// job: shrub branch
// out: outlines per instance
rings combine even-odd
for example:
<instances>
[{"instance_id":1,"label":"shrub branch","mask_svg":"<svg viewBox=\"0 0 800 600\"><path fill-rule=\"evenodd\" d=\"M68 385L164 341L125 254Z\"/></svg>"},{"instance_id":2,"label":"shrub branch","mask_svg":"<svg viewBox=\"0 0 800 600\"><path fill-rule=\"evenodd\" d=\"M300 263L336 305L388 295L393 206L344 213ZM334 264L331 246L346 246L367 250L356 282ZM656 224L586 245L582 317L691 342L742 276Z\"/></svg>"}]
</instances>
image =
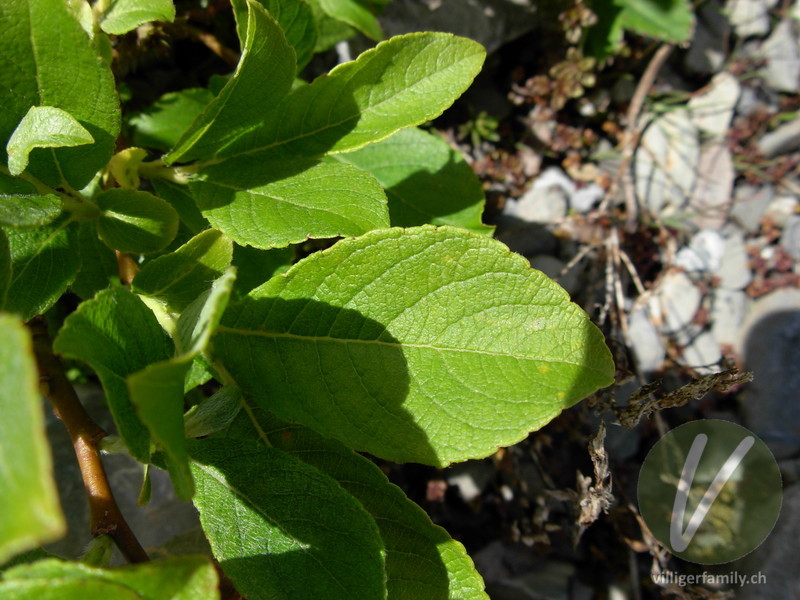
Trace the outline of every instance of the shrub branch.
<instances>
[{"instance_id":1,"label":"shrub branch","mask_svg":"<svg viewBox=\"0 0 800 600\"><path fill-rule=\"evenodd\" d=\"M95 537L106 534L112 538L125 558L132 563L149 561L149 557L126 522L115 500L103 466L98 448L98 442L108 434L90 417L81 403L74 389L66 377L59 359L54 355L44 319L34 319L29 325L33 338L34 350L39 370L43 392L51 401L55 415L64 423L73 443L89 504L91 533Z\"/></svg>"}]
</instances>

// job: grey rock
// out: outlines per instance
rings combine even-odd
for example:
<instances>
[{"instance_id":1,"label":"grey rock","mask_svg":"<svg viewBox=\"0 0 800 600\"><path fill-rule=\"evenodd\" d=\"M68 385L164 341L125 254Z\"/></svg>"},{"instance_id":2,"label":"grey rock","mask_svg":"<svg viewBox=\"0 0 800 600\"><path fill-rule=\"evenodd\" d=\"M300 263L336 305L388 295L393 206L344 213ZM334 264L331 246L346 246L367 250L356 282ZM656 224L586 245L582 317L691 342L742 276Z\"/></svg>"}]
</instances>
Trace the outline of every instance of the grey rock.
<instances>
[{"instance_id":1,"label":"grey rock","mask_svg":"<svg viewBox=\"0 0 800 600\"><path fill-rule=\"evenodd\" d=\"M794 214L788 218L780 239L780 243L791 256L796 260L800 260L800 215Z\"/></svg>"},{"instance_id":2,"label":"grey rock","mask_svg":"<svg viewBox=\"0 0 800 600\"><path fill-rule=\"evenodd\" d=\"M721 262L715 273L719 280L720 287L733 290L744 289L751 281L753 275L749 265L749 257L745 245L744 237L741 233L735 232L726 237L724 251Z\"/></svg>"},{"instance_id":3,"label":"grey rock","mask_svg":"<svg viewBox=\"0 0 800 600\"><path fill-rule=\"evenodd\" d=\"M643 307L632 312L629 316L628 326L631 343L631 348L639 373L646 374L657 371L661 368L666 357L666 350L660 334L650 317L647 307Z\"/></svg>"},{"instance_id":4,"label":"grey rock","mask_svg":"<svg viewBox=\"0 0 800 600\"><path fill-rule=\"evenodd\" d=\"M727 6L729 21L736 35L741 38L753 36L764 36L769 32L770 22L769 11L777 5L778 0L728 0Z\"/></svg>"},{"instance_id":5,"label":"grey rock","mask_svg":"<svg viewBox=\"0 0 800 600\"><path fill-rule=\"evenodd\" d=\"M762 73L766 84L777 91L791 93L800 92L800 54L796 37L793 28L793 22L789 19L784 19L774 28L772 33L761 47L761 54L768 62Z\"/></svg>"},{"instance_id":6,"label":"grey rock","mask_svg":"<svg viewBox=\"0 0 800 600\"><path fill-rule=\"evenodd\" d=\"M700 306L702 295L700 291L688 276L681 271L674 270L666 273L661 279L655 292L648 305L651 312L662 324L662 332L668 335L677 335L687 330Z\"/></svg>"},{"instance_id":7,"label":"grey rock","mask_svg":"<svg viewBox=\"0 0 800 600\"><path fill-rule=\"evenodd\" d=\"M727 38L731 30L721 2L717 0L709 0L700 4L696 10L697 20L691 45L684 59L684 65L688 71L701 75L707 75L717 72L724 64L727 52Z\"/></svg>"},{"instance_id":8,"label":"grey rock","mask_svg":"<svg viewBox=\"0 0 800 600\"><path fill-rule=\"evenodd\" d=\"M736 114L744 116L748 116L758 108L765 105L754 88L747 86L741 88L740 94L735 109Z\"/></svg>"},{"instance_id":9,"label":"grey rock","mask_svg":"<svg viewBox=\"0 0 800 600\"><path fill-rule=\"evenodd\" d=\"M698 129L707 134L717 137L722 137L727 133L740 95L741 87L736 77L728 72L722 72L714 76L704 92L691 98L687 105L693 120Z\"/></svg>"},{"instance_id":10,"label":"grey rock","mask_svg":"<svg viewBox=\"0 0 800 600\"><path fill-rule=\"evenodd\" d=\"M765 214L770 203L775 197L775 186L768 184L757 187L746 184L736 186L733 202L729 216L745 230L750 233L756 233L760 227L760 220Z\"/></svg>"},{"instance_id":11,"label":"grey rock","mask_svg":"<svg viewBox=\"0 0 800 600\"><path fill-rule=\"evenodd\" d=\"M605 191L596 183L591 183L582 187L576 189L572 195L570 201L570 208L574 211L580 213L585 213L595 206L599 204L605 195Z\"/></svg>"},{"instance_id":12,"label":"grey rock","mask_svg":"<svg viewBox=\"0 0 800 600\"><path fill-rule=\"evenodd\" d=\"M674 264L689 272L704 274L715 272L720 268L725 251L725 241L720 233L712 229L704 229L695 234L690 240L688 245L678 251Z\"/></svg>"},{"instance_id":13,"label":"grey rock","mask_svg":"<svg viewBox=\"0 0 800 600\"><path fill-rule=\"evenodd\" d=\"M534 3L522 0L396 0L388 4L380 19L387 37L417 31L445 31L473 39L484 45L490 53L503 44L534 28L541 18Z\"/></svg>"},{"instance_id":14,"label":"grey rock","mask_svg":"<svg viewBox=\"0 0 800 600\"><path fill-rule=\"evenodd\" d=\"M734 180L736 175L731 152L724 138L717 138L702 145L697 166L697 182L690 199L688 209L692 214L691 221L699 228L708 228L719 229L726 223L733 189Z\"/></svg>"},{"instance_id":15,"label":"grey rock","mask_svg":"<svg viewBox=\"0 0 800 600\"><path fill-rule=\"evenodd\" d=\"M766 216L773 222L780 227L784 227L792 215L796 212L798 205L798 201L795 197L782 195L774 198L769 204L766 211Z\"/></svg>"},{"instance_id":16,"label":"grey rock","mask_svg":"<svg viewBox=\"0 0 800 600\"><path fill-rule=\"evenodd\" d=\"M534 182L531 188L524 193L518 200L508 200L504 208L504 215L510 216L529 223L551 223L561 220L567 215L570 197L575 188L574 183L559 168L549 168L544 171Z\"/></svg>"},{"instance_id":17,"label":"grey rock","mask_svg":"<svg viewBox=\"0 0 800 600\"><path fill-rule=\"evenodd\" d=\"M800 483L785 489L780 514L772 532L760 547L742 561L737 567L746 573L761 573L766 583L753 583L744 586L736 592L736 600L784 600L800 598L800 578L797 573L797 562L800 555Z\"/></svg>"},{"instance_id":18,"label":"grey rock","mask_svg":"<svg viewBox=\"0 0 800 600\"><path fill-rule=\"evenodd\" d=\"M746 368L754 372L754 379L743 394L742 411L745 425L761 437L779 459L789 457L800 451L800 346L800 289L785 289L773 292L755 301L743 324L738 344Z\"/></svg>"},{"instance_id":19,"label":"grey rock","mask_svg":"<svg viewBox=\"0 0 800 600\"><path fill-rule=\"evenodd\" d=\"M686 110L677 109L660 116L644 115L643 123L650 121L644 130L634 158L635 187L637 195L653 214L663 217L682 209L695 186L697 166L700 154L697 128Z\"/></svg>"},{"instance_id":20,"label":"grey rock","mask_svg":"<svg viewBox=\"0 0 800 600\"><path fill-rule=\"evenodd\" d=\"M711 309L711 317L712 323L711 332L718 343L728 345L732 347L736 344L741 326L744 320L749 301L747 294L742 290L735 290L718 288L713 291Z\"/></svg>"},{"instance_id":21,"label":"grey rock","mask_svg":"<svg viewBox=\"0 0 800 600\"><path fill-rule=\"evenodd\" d=\"M757 144L760 151L766 158L771 158L797 150L800 146L800 120L795 119L778 127L760 138Z\"/></svg>"}]
</instances>

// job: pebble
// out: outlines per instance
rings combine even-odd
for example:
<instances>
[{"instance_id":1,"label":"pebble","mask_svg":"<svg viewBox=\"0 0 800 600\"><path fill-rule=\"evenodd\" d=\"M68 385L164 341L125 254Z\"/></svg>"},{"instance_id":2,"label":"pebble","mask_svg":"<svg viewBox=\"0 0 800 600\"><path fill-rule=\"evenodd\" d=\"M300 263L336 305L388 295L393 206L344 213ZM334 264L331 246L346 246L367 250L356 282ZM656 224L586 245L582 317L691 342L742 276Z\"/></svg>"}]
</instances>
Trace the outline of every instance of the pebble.
<instances>
[{"instance_id":1,"label":"pebble","mask_svg":"<svg viewBox=\"0 0 800 600\"><path fill-rule=\"evenodd\" d=\"M723 65L726 59L730 27L720 0L706 0L696 8L696 25L691 45L684 59L684 65L689 72L701 75L709 75L718 71Z\"/></svg>"},{"instance_id":2,"label":"pebble","mask_svg":"<svg viewBox=\"0 0 800 600\"><path fill-rule=\"evenodd\" d=\"M761 48L761 55L769 61L762 72L766 85L779 92L796 93L800 90L800 54L796 37L793 30L793 22L789 19L784 19L774 28L772 34L763 44Z\"/></svg>"},{"instance_id":3,"label":"pebble","mask_svg":"<svg viewBox=\"0 0 800 600\"><path fill-rule=\"evenodd\" d=\"M653 119L644 130L634 160L634 172L637 197L644 199L651 213L662 216L681 210L695 185L697 166L700 154L697 128L691 119L688 111L684 109L676 109L655 118L651 115L645 115L645 121Z\"/></svg>"},{"instance_id":4,"label":"pebble","mask_svg":"<svg viewBox=\"0 0 800 600\"><path fill-rule=\"evenodd\" d=\"M791 152L800 148L800 120L796 119L782 125L761 137L757 144L760 151L766 158L773 158Z\"/></svg>"},{"instance_id":5,"label":"pebble","mask_svg":"<svg viewBox=\"0 0 800 600\"><path fill-rule=\"evenodd\" d=\"M727 289L736 290L745 288L752 280L753 276L743 234L733 229L724 239L724 250L721 262L714 274L719 278L719 287Z\"/></svg>"},{"instance_id":6,"label":"pebble","mask_svg":"<svg viewBox=\"0 0 800 600\"><path fill-rule=\"evenodd\" d=\"M666 350L660 334L657 328L650 319L648 308L643 307L632 312L629 316L628 326L631 343L631 350L639 372L644 375L660 370L666 357Z\"/></svg>"},{"instance_id":7,"label":"pebble","mask_svg":"<svg viewBox=\"0 0 800 600\"><path fill-rule=\"evenodd\" d=\"M736 344L741 326L744 320L749 301L747 294L742 290L735 290L718 288L713 291L711 306L711 331L717 343L728 345L732 347Z\"/></svg>"},{"instance_id":8,"label":"pebble","mask_svg":"<svg viewBox=\"0 0 800 600\"><path fill-rule=\"evenodd\" d=\"M725 241L721 234L715 230L705 229L700 231L692 237L688 245L680 249L676 256L675 265L680 267L689 272L694 272L700 274L715 272L720 268L725 251Z\"/></svg>"},{"instance_id":9,"label":"pebble","mask_svg":"<svg viewBox=\"0 0 800 600\"><path fill-rule=\"evenodd\" d=\"M784 227L788 221L789 217L796 213L798 206L798 202L796 198L792 196L782 195L772 200L769 204L766 211L766 215L776 225L780 227Z\"/></svg>"},{"instance_id":10,"label":"pebble","mask_svg":"<svg viewBox=\"0 0 800 600\"><path fill-rule=\"evenodd\" d=\"M762 297L754 302L743 324L737 346L746 368L754 372L754 381L745 389L741 406L745 425L762 438L779 460L800 453L800 346L800 289L781 289Z\"/></svg>"},{"instance_id":11,"label":"pebble","mask_svg":"<svg viewBox=\"0 0 800 600\"><path fill-rule=\"evenodd\" d=\"M710 331L704 330L700 330L699 327L691 327L686 332L686 338L682 352L681 361L685 365L690 367L699 374L703 375L720 371L719 363L722 357L718 341Z\"/></svg>"},{"instance_id":12,"label":"pebble","mask_svg":"<svg viewBox=\"0 0 800 600\"><path fill-rule=\"evenodd\" d=\"M696 166L697 174L697 184L692 192L688 210L692 213L691 222L698 228L706 228L721 229L726 222L733 192L734 180L736 175L731 152L727 143L723 138L717 138L703 144L700 151L699 161Z\"/></svg>"},{"instance_id":13,"label":"pebble","mask_svg":"<svg viewBox=\"0 0 800 600\"><path fill-rule=\"evenodd\" d=\"M508 215L529 223L553 223L562 219L567 215L570 197L575 189L575 185L569 177L558 168L552 167L547 169L535 180L533 185L517 200L508 200L504 208L504 215Z\"/></svg>"},{"instance_id":14,"label":"pebble","mask_svg":"<svg viewBox=\"0 0 800 600\"><path fill-rule=\"evenodd\" d=\"M796 260L800 260L800 215L796 214L792 214L787 220L780 239L780 243L791 256Z\"/></svg>"},{"instance_id":15,"label":"pebble","mask_svg":"<svg viewBox=\"0 0 800 600\"><path fill-rule=\"evenodd\" d=\"M741 92L741 87L736 77L728 72L723 72L714 76L704 92L690 99L687 106L691 114L691 118L700 131L716 137L726 136Z\"/></svg>"},{"instance_id":16,"label":"pebble","mask_svg":"<svg viewBox=\"0 0 800 600\"><path fill-rule=\"evenodd\" d=\"M471 502L479 496L495 476L495 469L488 463L481 461L468 461L453 466L445 471L445 476L448 486L457 487L461 496L465 502Z\"/></svg>"},{"instance_id":17,"label":"pebble","mask_svg":"<svg viewBox=\"0 0 800 600\"><path fill-rule=\"evenodd\" d=\"M661 280L655 294L648 304L655 318L662 323L662 331L669 335L676 335L687 329L700 306L702 295L699 289L683 271L674 270L666 273Z\"/></svg>"},{"instance_id":18,"label":"pebble","mask_svg":"<svg viewBox=\"0 0 800 600\"><path fill-rule=\"evenodd\" d=\"M769 32L770 22L769 11L777 5L778 0L729 0L727 4L728 19L736 35L741 38L753 36L763 37Z\"/></svg>"},{"instance_id":19,"label":"pebble","mask_svg":"<svg viewBox=\"0 0 800 600\"><path fill-rule=\"evenodd\" d=\"M746 184L738 184L735 190L734 199L729 216L747 232L752 234L757 233L760 228L760 220L765 214L770 203L775 197L776 192L774 185L766 184L758 187Z\"/></svg>"}]
</instances>

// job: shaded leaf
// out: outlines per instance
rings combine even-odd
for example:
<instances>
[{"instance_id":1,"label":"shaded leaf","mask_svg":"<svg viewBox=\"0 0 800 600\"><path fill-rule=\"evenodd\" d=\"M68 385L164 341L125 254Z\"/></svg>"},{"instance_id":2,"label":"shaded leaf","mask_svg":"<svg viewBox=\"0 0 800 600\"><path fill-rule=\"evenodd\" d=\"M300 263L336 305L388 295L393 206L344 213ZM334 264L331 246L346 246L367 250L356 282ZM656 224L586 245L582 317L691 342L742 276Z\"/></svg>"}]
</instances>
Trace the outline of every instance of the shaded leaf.
<instances>
[{"instance_id":1,"label":"shaded leaf","mask_svg":"<svg viewBox=\"0 0 800 600\"><path fill-rule=\"evenodd\" d=\"M234 386L224 386L214 394L189 410L184 417L185 432L187 437L203 437L224 429L230 425L241 409L241 391Z\"/></svg>"},{"instance_id":2,"label":"shaded leaf","mask_svg":"<svg viewBox=\"0 0 800 600\"><path fill-rule=\"evenodd\" d=\"M103 212L97 224L98 235L108 246L121 252L144 253L156 252L164 249L174 238L178 230L179 216L169 203L164 200L146 192L119 188L115 188L99 193L94 200Z\"/></svg>"},{"instance_id":3,"label":"shaded leaf","mask_svg":"<svg viewBox=\"0 0 800 600\"><path fill-rule=\"evenodd\" d=\"M377 19L374 14L370 11L368 3L357 0L318 0L322 10L330 16L353 27L368 37L374 40L379 40L383 38L383 33Z\"/></svg>"},{"instance_id":4,"label":"shaded leaf","mask_svg":"<svg viewBox=\"0 0 800 600\"><path fill-rule=\"evenodd\" d=\"M333 479L282 451L245 441L217 439L207 439L191 444L192 470L198 488L194 501L215 557L241 593L250 600L285 598L295 600L351 600L355 598L369 600L386 598L383 549L375 522L353 497L344 491Z\"/></svg>"},{"instance_id":5,"label":"shaded leaf","mask_svg":"<svg viewBox=\"0 0 800 600\"><path fill-rule=\"evenodd\" d=\"M214 98L214 94L205 88L192 88L174 92L170 92L162 96L152 105L143 111L131 117L128 122L132 132L132 140L134 145L167 151L177 143L183 134L192 124Z\"/></svg>"},{"instance_id":6,"label":"shaded leaf","mask_svg":"<svg viewBox=\"0 0 800 600\"><path fill-rule=\"evenodd\" d=\"M72 291L83 299L88 299L94 296L97 292L106 288L115 283L119 284L119 267L115 253L98 238L96 221L85 221L80 224L78 236L78 247L81 265L80 269L70 287Z\"/></svg>"},{"instance_id":7,"label":"shaded leaf","mask_svg":"<svg viewBox=\"0 0 800 600\"><path fill-rule=\"evenodd\" d=\"M4 195L0 196L0 225L6 225L16 227L36 227L49 224L61 214L61 201L55 194L48 194L43 196L35 195L16 195L12 196Z\"/></svg>"},{"instance_id":8,"label":"shaded leaf","mask_svg":"<svg viewBox=\"0 0 800 600\"><path fill-rule=\"evenodd\" d=\"M153 21L160 21L173 22L175 18L175 9L172 0L111 0L109 7L101 16L99 24L101 29L109 34L120 35L132 30L145 23Z\"/></svg>"},{"instance_id":9,"label":"shaded leaf","mask_svg":"<svg viewBox=\"0 0 800 600\"><path fill-rule=\"evenodd\" d=\"M20 319L0 312L0 413L3 417L0 421L0 496L0 565L19 552L35 549L42 544L57 540L66 533L66 524L60 508L53 472L49 446L46 440L42 401L39 393L38 374L30 336Z\"/></svg>"}]
</instances>

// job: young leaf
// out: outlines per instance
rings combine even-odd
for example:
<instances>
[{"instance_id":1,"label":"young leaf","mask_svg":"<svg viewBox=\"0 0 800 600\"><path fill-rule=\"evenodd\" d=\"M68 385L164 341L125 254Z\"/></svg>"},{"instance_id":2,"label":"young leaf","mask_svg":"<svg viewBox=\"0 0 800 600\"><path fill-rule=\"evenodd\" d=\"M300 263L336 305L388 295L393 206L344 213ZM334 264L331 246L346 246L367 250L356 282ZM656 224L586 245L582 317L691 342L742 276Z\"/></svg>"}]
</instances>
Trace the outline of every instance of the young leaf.
<instances>
[{"instance_id":1,"label":"young leaf","mask_svg":"<svg viewBox=\"0 0 800 600\"><path fill-rule=\"evenodd\" d=\"M255 423L243 411L225 432L225 437L256 440L265 433L271 446L291 454L336 480L345 490L353 495L374 518L385 546L388 600L411 598L418 600L488 600L482 579L461 544L451 539L445 530L435 525L421 508L409 500L401 490L389 482L383 473L375 464L332 439L322 437L307 428L282 422L266 411L254 408Z\"/></svg>"},{"instance_id":2,"label":"young leaf","mask_svg":"<svg viewBox=\"0 0 800 600\"><path fill-rule=\"evenodd\" d=\"M248 9L247 33L243 53L236 71L219 94L184 134L174 149L164 157L165 162L186 161L213 156L217 148L222 147L247 131L261 125L265 116L289 90L295 75L296 63L294 51L288 43L278 23L254 0L246 0Z\"/></svg>"},{"instance_id":3,"label":"young leaf","mask_svg":"<svg viewBox=\"0 0 800 600\"><path fill-rule=\"evenodd\" d=\"M241 593L250 600L289 598L293 600L353 600L377 600L386 598L383 549L375 522L356 500L329 477L286 453L251 442L220 439L207 439L191 444L192 470L198 488L194 501L215 557Z\"/></svg>"},{"instance_id":4,"label":"young leaf","mask_svg":"<svg viewBox=\"0 0 800 600\"><path fill-rule=\"evenodd\" d=\"M416 128L409 128L398 132L386 140L349 153L336 155L337 159L360 168L372 174L384 188L388 199L391 225L406 227L425 224L452 225L480 233L491 234L494 228L482 224L481 220L485 198L482 184L466 161L440 137Z\"/></svg>"},{"instance_id":5,"label":"young leaf","mask_svg":"<svg viewBox=\"0 0 800 600\"><path fill-rule=\"evenodd\" d=\"M66 319L53 344L56 353L85 362L95 371L102 382L108 404L120 434L134 457L146 463L150 456L150 436L136 412L129 396L125 381L126 377L143 369L148 365L166 359L170 356L170 346L167 338L152 312L137 296L122 288L114 288L100 292L91 300L85 301Z\"/></svg>"},{"instance_id":6,"label":"young leaf","mask_svg":"<svg viewBox=\"0 0 800 600\"><path fill-rule=\"evenodd\" d=\"M192 88L174 92L170 92L162 96L152 105L129 119L128 124L131 130L131 137L134 145L166 151L175 146L183 134L214 98L214 94L205 88Z\"/></svg>"},{"instance_id":7,"label":"young leaf","mask_svg":"<svg viewBox=\"0 0 800 600\"><path fill-rule=\"evenodd\" d=\"M6 147L9 172L15 176L20 175L27 167L30 153L36 148L51 148L74 147L94 143L94 137L68 112L58 108L47 106L32 106L28 111L10 137Z\"/></svg>"},{"instance_id":8,"label":"young leaf","mask_svg":"<svg viewBox=\"0 0 800 600\"><path fill-rule=\"evenodd\" d=\"M342 21L355 28L368 37L374 40L379 40L383 38L383 33L376 17L370 11L367 3L360 0L318 0L323 11L335 19Z\"/></svg>"},{"instance_id":9,"label":"young leaf","mask_svg":"<svg viewBox=\"0 0 800 600\"><path fill-rule=\"evenodd\" d=\"M178 214L169 203L164 200L146 192L117 188L113 188L98 194L95 200L98 206L104 212L97 223L98 235L108 246L121 252L144 253L156 252L164 249L174 238L178 229L179 219Z\"/></svg>"},{"instance_id":10,"label":"young leaf","mask_svg":"<svg viewBox=\"0 0 800 600\"><path fill-rule=\"evenodd\" d=\"M285 274L272 279L229 308L214 340L215 353L244 393L284 419L302 423L349 446L397 462L415 461L440 466L456 461L488 456L499 446L514 444L573 404L613 380L614 364L600 332L560 287L494 239L455 228L424 228L377 230L354 240L345 240L296 264Z\"/></svg>"},{"instance_id":11,"label":"young leaf","mask_svg":"<svg viewBox=\"0 0 800 600\"><path fill-rule=\"evenodd\" d=\"M76 276L80 263L77 247L77 225L62 218L42 227L27 229L6 229L11 259L12 273L5 297L1 299L5 310L19 313L26 320L43 313L61 296Z\"/></svg>"},{"instance_id":12,"label":"young leaf","mask_svg":"<svg viewBox=\"0 0 800 600\"><path fill-rule=\"evenodd\" d=\"M218 230L210 229L199 234L172 253L161 256L145 264L137 274L133 282L133 291L156 298L166 303L173 312L180 313L209 288L209 282L220 277L225 269L230 266L233 252L233 243Z\"/></svg>"},{"instance_id":13,"label":"young leaf","mask_svg":"<svg viewBox=\"0 0 800 600\"><path fill-rule=\"evenodd\" d=\"M164 449L167 467L179 496L187 500L191 499L194 489L189 467L183 418L184 381L193 361L205 348L224 311L233 288L235 269L229 269L196 299L180 316L177 326L177 352L174 358L149 365L144 369L127 377L127 383L132 403L154 439Z\"/></svg>"},{"instance_id":14,"label":"young leaf","mask_svg":"<svg viewBox=\"0 0 800 600\"><path fill-rule=\"evenodd\" d=\"M389 220L385 194L374 177L354 167L334 161L317 161L306 159L289 159L267 162L255 155L241 157L208 167L200 172L199 179L190 182L190 188L202 213L207 219L237 243L265 249L285 246L312 238L324 238L345 235L357 235L373 229L388 226Z\"/></svg>"},{"instance_id":15,"label":"young leaf","mask_svg":"<svg viewBox=\"0 0 800 600\"><path fill-rule=\"evenodd\" d=\"M207 436L228 427L238 414L241 408L241 391L234 386L224 386L214 394L189 410L184 417L185 436L194 438Z\"/></svg>"},{"instance_id":16,"label":"young leaf","mask_svg":"<svg viewBox=\"0 0 800 600\"><path fill-rule=\"evenodd\" d=\"M485 56L485 49L477 42L443 33L414 33L392 38L361 54L356 60L336 67L327 76L319 77L311 84L293 90L264 120L267 125L238 139L218 153L219 158L262 151L272 153L317 156L327 152L346 152L383 139L403 128L413 126L437 117L464 92L480 69Z\"/></svg>"},{"instance_id":17,"label":"young leaf","mask_svg":"<svg viewBox=\"0 0 800 600\"><path fill-rule=\"evenodd\" d=\"M0 69L0 143L5 145L12 133L32 106L56 107L67 112L85 128L94 140L94 144L72 148L56 148L47 152L34 152L27 171L51 186L60 187L65 182L75 189L83 188L111 156L120 125L119 103L110 66L98 58L91 42L64 0L4 0L0 5L0 54L13 68Z\"/></svg>"},{"instance_id":18,"label":"young leaf","mask_svg":"<svg viewBox=\"0 0 800 600\"><path fill-rule=\"evenodd\" d=\"M0 195L0 224L15 227L39 227L50 223L61 214L61 202L58 197L53 194L48 194L43 196L35 195L18 195L10 196Z\"/></svg>"},{"instance_id":19,"label":"young leaf","mask_svg":"<svg viewBox=\"0 0 800 600\"><path fill-rule=\"evenodd\" d=\"M108 34L120 35L136 29L140 25L153 21L160 21L173 22L175 17L175 9L172 0L111 0L109 8L104 13L100 19L100 28Z\"/></svg>"},{"instance_id":20,"label":"young leaf","mask_svg":"<svg viewBox=\"0 0 800 600\"><path fill-rule=\"evenodd\" d=\"M312 57L317 38L317 32L312 9L304 0L257 0L280 25L288 42L295 51L298 70L302 69ZM246 0L231 0L241 47L245 47L247 31L247 5Z\"/></svg>"},{"instance_id":21,"label":"young leaf","mask_svg":"<svg viewBox=\"0 0 800 600\"><path fill-rule=\"evenodd\" d=\"M30 337L22 322L16 317L0 312L0 415L0 487L3 491L0 495L0 565L19 552L33 549L42 544L57 540L66 533L66 525L59 505L58 494L53 477L50 453L45 434L41 400L38 385L38 376Z\"/></svg>"},{"instance_id":22,"label":"young leaf","mask_svg":"<svg viewBox=\"0 0 800 600\"><path fill-rule=\"evenodd\" d=\"M85 600L89 598L123 600L219 600L218 578L213 563L205 556L178 556L156 561L107 569L97 568L81 563L50 559L15 567L4 572L0 587L0 593L5 600Z\"/></svg>"}]
</instances>

